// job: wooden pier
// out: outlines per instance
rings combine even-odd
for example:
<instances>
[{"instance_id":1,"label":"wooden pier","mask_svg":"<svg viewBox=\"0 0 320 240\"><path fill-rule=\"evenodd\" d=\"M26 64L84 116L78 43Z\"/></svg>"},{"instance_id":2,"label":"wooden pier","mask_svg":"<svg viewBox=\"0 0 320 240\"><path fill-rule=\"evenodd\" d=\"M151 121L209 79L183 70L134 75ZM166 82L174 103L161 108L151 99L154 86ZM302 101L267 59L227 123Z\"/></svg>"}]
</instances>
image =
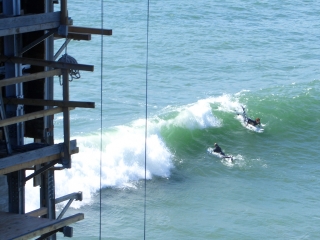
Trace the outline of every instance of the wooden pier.
<instances>
[{"instance_id":1,"label":"wooden pier","mask_svg":"<svg viewBox=\"0 0 320 240\"><path fill-rule=\"evenodd\" d=\"M73 201L82 201L82 189L75 189L75 192L59 198L55 198L55 171L73 167L71 156L79 152L76 140L70 140L70 111L76 108L95 108L95 103L91 102L69 101L69 76L72 71L94 71L94 66L85 64L71 63L67 60L68 55L56 61L59 56L72 40L79 40L90 41L92 34L112 35L112 30L74 26L72 18L68 14L67 0L0 0L0 162L0 233L1 239L56 239L56 234L62 234L66 237L73 237L73 229L71 224L84 219L84 213L79 213L63 218L64 214ZM25 183L33 179L33 185L40 187L39 197L40 207L28 213L25 212ZM54 126L53 122L54 114L63 113L63 125L64 141L54 145ZM53 80L54 76L62 76L63 100L57 100L53 98L54 87ZM54 54L54 45L55 39L65 39L59 50ZM68 201L58 217L56 215L56 204ZM60 5L60 11L54 11L54 4ZM32 143L25 144L26 137L32 139ZM32 170L32 173L26 176L26 170Z\"/></svg>"}]
</instances>

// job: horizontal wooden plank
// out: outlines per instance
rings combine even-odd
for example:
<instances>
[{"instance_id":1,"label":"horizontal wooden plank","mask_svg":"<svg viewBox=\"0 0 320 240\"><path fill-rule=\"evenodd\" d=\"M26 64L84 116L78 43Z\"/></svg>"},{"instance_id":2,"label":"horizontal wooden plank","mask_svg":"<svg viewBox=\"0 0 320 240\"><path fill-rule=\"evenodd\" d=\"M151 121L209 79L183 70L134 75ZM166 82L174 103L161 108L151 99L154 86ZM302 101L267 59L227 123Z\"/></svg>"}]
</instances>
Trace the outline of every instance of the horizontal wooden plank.
<instances>
[{"instance_id":1,"label":"horizontal wooden plank","mask_svg":"<svg viewBox=\"0 0 320 240\"><path fill-rule=\"evenodd\" d=\"M61 228L69 225L76 222L84 219L84 214L80 213L58 220L52 220L45 218L41 218L29 216L25 214L16 214L12 213L0 212L0 234L1 238L6 239L18 239L20 240L33 238L49 232L54 231Z\"/></svg>"},{"instance_id":2,"label":"horizontal wooden plank","mask_svg":"<svg viewBox=\"0 0 320 240\"><path fill-rule=\"evenodd\" d=\"M54 68L69 69L77 70L90 71L94 71L94 66L92 65L77 64L60 62L45 60L29 58L17 57L10 57L2 55L0 55L0 61L2 62L6 62L6 61L14 63L28 64L32 65L41 66L45 66Z\"/></svg>"},{"instance_id":3,"label":"horizontal wooden plank","mask_svg":"<svg viewBox=\"0 0 320 240\"><path fill-rule=\"evenodd\" d=\"M84 40L88 41L91 40L91 34L87 33L78 33L70 32L69 30L67 37L68 39L77 40ZM66 38L66 37L61 35L55 34L54 35L55 39L57 39Z\"/></svg>"},{"instance_id":4,"label":"horizontal wooden plank","mask_svg":"<svg viewBox=\"0 0 320 240\"><path fill-rule=\"evenodd\" d=\"M55 108L50 109L34 112L30 113L20 116L13 117L1 120L0 121L0 127L2 127L14 124L21 122L23 122L39 118L46 116L52 115L63 112L63 108L59 107L57 107ZM75 108L69 108L69 110L73 110Z\"/></svg>"},{"instance_id":5,"label":"horizontal wooden plank","mask_svg":"<svg viewBox=\"0 0 320 240\"><path fill-rule=\"evenodd\" d=\"M112 35L112 30L107 29L91 28L87 27L73 26L69 26L69 32L80 33L87 33L101 35Z\"/></svg>"},{"instance_id":6,"label":"horizontal wooden plank","mask_svg":"<svg viewBox=\"0 0 320 240\"><path fill-rule=\"evenodd\" d=\"M56 22L56 21L60 23L60 11L55 11L57 12L50 12L46 13L34 14L25 15L8 17L0 18L0 29L6 29L19 27L30 26L37 24L44 24L50 22Z\"/></svg>"},{"instance_id":7,"label":"horizontal wooden plank","mask_svg":"<svg viewBox=\"0 0 320 240\"><path fill-rule=\"evenodd\" d=\"M48 100L38 99L18 98L3 98L3 102L6 104L19 105L24 105L43 106L49 106L68 107L72 107L77 108L75 107L84 108L95 108L95 103L93 102L89 102L71 101L67 101L67 102L60 100Z\"/></svg>"},{"instance_id":8,"label":"horizontal wooden plank","mask_svg":"<svg viewBox=\"0 0 320 240\"><path fill-rule=\"evenodd\" d=\"M3 175L12 172L32 167L32 166L55 160L63 157L64 153L64 143L52 145L49 146L30 151L3 158L0 159L0 175ZM70 148L71 154L76 153L80 150L78 148L76 145L76 140L72 140L70 143Z\"/></svg>"},{"instance_id":9,"label":"horizontal wooden plank","mask_svg":"<svg viewBox=\"0 0 320 240\"><path fill-rule=\"evenodd\" d=\"M0 30L0 37L6 36L23 33L38 31L43 30L53 29L58 27L59 25L59 23L57 22L52 22L54 23L49 23L36 25L24 27L22 28L10 29Z\"/></svg>"},{"instance_id":10,"label":"horizontal wooden plank","mask_svg":"<svg viewBox=\"0 0 320 240\"><path fill-rule=\"evenodd\" d=\"M37 217L45 215L48 213L48 209L45 207L41 207L41 208L34 210L30 212L26 213L26 215L34 217Z\"/></svg>"},{"instance_id":11,"label":"horizontal wooden plank","mask_svg":"<svg viewBox=\"0 0 320 240\"><path fill-rule=\"evenodd\" d=\"M63 152L61 153L60 153L45 157L41 157L33 161L36 164L31 165L28 163L16 165L14 166L10 166L10 168L5 169L1 170L0 168L0 175L5 174L23 169L28 169L28 167L25 168L24 166L33 166L39 164L45 163L59 159L63 158L64 154L64 152ZM71 155L77 153L79 153L79 149L77 146L76 148L71 150L70 153ZM65 169L66 168L60 167L54 167L50 169L61 170ZM0 160L1 162L1 158ZM1 167L1 163L0 165ZM32 170L34 170L33 168Z\"/></svg>"},{"instance_id":12,"label":"horizontal wooden plank","mask_svg":"<svg viewBox=\"0 0 320 240\"><path fill-rule=\"evenodd\" d=\"M29 32L37 31L42 30L46 30L59 27L60 23L60 12L51 12L49 13L45 13L28 15L18 16L3 18L0 19L0 36L4 36Z\"/></svg>"},{"instance_id":13,"label":"horizontal wooden plank","mask_svg":"<svg viewBox=\"0 0 320 240\"><path fill-rule=\"evenodd\" d=\"M40 72L23 76L13 78L9 78L1 80L0 81L0 87L8 86L14 84L31 81L48 77L51 77L56 75L60 75L62 74L62 70L60 69L56 69L47 71L43 72Z\"/></svg>"}]
</instances>

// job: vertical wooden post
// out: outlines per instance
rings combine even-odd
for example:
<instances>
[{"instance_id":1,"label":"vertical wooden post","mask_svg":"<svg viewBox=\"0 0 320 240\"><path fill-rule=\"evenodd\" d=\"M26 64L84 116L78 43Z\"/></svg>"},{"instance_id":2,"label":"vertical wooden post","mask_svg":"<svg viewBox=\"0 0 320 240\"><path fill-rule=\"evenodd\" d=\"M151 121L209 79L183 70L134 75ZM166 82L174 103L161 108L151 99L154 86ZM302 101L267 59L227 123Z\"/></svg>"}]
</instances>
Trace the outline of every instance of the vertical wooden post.
<instances>
[{"instance_id":1,"label":"vertical wooden post","mask_svg":"<svg viewBox=\"0 0 320 240\"><path fill-rule=\"evenodd\" d=\"M60 25L58 29L59 36L60 35L67 37L68 35L68 15L67 4L67 0L61 0L61 4L60 6L61 10L60 17Z\"/></svg>"},{"instance_id":2,"label":"vertical wooden post","mask_svg":"<svg viewBox=\"0 0 320 240\"><path fill-rule=\"evenodd\" d=\"M19 200L20 198L19 205L19 214L24 214L25 212L25 181L24 183L25 175L25 170L19 170L18 173L19 195Z\"/></svg>"},{"instance_id":3,"label":"vertical wooden post","mask_svg":"<svg viewBox=\"0 0 320 240\"><path fill-rule=\"evenodd\" d=\"M64 149L63 166L67 168L71 168L71 164L70 147L70 112L68 107L65 107L63 111L63 115L64 121L63 119L64 125ZM63 83L63 101L67 102L68 100L69 102L69 69L67 69L62 71Z\"/></svg>"},{"instance_id":4,"label":"vertical wooden post","mask_svg":"<svg viewBox=\"0 0 320 240\"><path fill-rule=\"evenodd\" d=\"M67 0L61 0L61 11L60 24L65 25L69 25L67 24L68 22L68 15L67 4Z\"/></svg>"}]
</instances>

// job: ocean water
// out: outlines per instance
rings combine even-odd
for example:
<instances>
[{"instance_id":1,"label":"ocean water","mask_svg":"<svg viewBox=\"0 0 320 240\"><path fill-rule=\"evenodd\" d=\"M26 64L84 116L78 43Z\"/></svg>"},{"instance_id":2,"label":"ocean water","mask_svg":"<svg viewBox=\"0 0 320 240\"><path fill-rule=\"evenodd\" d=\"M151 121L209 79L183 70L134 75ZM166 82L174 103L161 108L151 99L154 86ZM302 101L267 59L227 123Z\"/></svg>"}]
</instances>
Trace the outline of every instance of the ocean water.
<instances>
[{"instance_id":1,"label":"ocean water","mask_svg":"<svg viewBox=\"0 0 320 240\"><path fill-rule=\"evenodd\" d=\"M72 169L56 172L56 197L82 190L84 198L82 202L74 202L66 214L83 212L86 218L74 225L74 239L98 239L101 223L101 239L245 239L320 239L320 167L319 163L320 107L320 23L319 19L320 5L319 1L258 1L254 0L240 1L172 1L149 1L149 28L147 28L148 1L122 0L103 2L103 28L113 29L113 35L105 37L93 36L91 41L71 41L66 51L80 63L94 65L95 72L81 72L81 78L70 83L70 100L96 102L96 109L75 109L71 115L71 137L77 139L81 151L73 156ZM68 0L69 14L75 25L101 28L101 1ZM251 118L260 117L265 128L262 134L244 128L235 112L244 107ZM235 161L230 163L207 153L206 149L217 141L225 152L235 157ZM55 118L55 142L63 141L62 118L61 114ZM39 189L27 186L32 193L27 199L27 210L38 207L33 197ZM62 99L61 88L58 77L55 81L55 99ZM57 50L64 41L59 40L55 42ZM101 209L99 193L101 169ZM147 125L147 140L145 145L145 131ZM57 239L64 239L60 233Z\"/></svg>"}]
</instances>

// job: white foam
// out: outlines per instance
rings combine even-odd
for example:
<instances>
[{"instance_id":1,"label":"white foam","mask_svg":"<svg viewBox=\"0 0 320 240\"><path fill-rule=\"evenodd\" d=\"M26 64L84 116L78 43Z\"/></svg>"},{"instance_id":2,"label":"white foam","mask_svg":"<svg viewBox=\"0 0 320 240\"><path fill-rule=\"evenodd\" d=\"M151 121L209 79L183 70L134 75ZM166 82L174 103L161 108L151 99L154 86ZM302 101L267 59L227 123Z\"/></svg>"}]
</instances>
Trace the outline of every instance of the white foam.
<instances>
[{"instance_id":1,"label":"white foam","mask_svg":"<svg viewBox=\"0 0 320 240\"><path fill-rule=\"evenodd\" d=\"M223 94L223 95L216 97L211 97L206 100L212 104L216 104L219 111L225 112L229 112L240 111L242 112L242 107L241 109L242 104L239 101L238 96L240 95L236 94L237 97L227 94Z\"/></svg>"},{"instance_id":2,"label":"white foam","mask_svg":"<svg viewBox=\"0 0 320 240\"><path fill-rule=\"evenodd\" d=\"M173 167L172 159L172 155L159 135L155 133L149 133L147 137L146 166L146 173L145 170L145 137L144 128L140 127L142 121L137 121L131 126L119 126L105 133L103 137L103 148L100 152L100 139L99 135L94 135L86 137L77 137L77 140L80 152L72 156L72 168L60 171L56 171L55 177L56 185L56 198L74 192L83 191L83 202L72 202L72 207L79 207L84 204L90 204L93 196L100 188L100 158L101 160L101 179L102 187L115 187L119 188L130 187L135 187L136 181L146 178L151 180L152 176L170 177L170 171ZM39 188L34 188L29 183L26 199L27 209L32 210L40 206L35 196L39 194Z\"/></svg>"},{"instance_id":3,"label":"white foam","mask_svg":"<svg viewBox=\"0 0 320 240\"><path fill-rule=\"evenodd\" d=\"M200 100L195 103L184 106L174 109L178 113L176 117L167 122L167 124L172 124L172 125L181 127L189 129L204 129L208 127L220 127L221 125L221 121L216 117L212 114L212 110L210 104L207 100Z\"/></svg>"}]
</instances>

